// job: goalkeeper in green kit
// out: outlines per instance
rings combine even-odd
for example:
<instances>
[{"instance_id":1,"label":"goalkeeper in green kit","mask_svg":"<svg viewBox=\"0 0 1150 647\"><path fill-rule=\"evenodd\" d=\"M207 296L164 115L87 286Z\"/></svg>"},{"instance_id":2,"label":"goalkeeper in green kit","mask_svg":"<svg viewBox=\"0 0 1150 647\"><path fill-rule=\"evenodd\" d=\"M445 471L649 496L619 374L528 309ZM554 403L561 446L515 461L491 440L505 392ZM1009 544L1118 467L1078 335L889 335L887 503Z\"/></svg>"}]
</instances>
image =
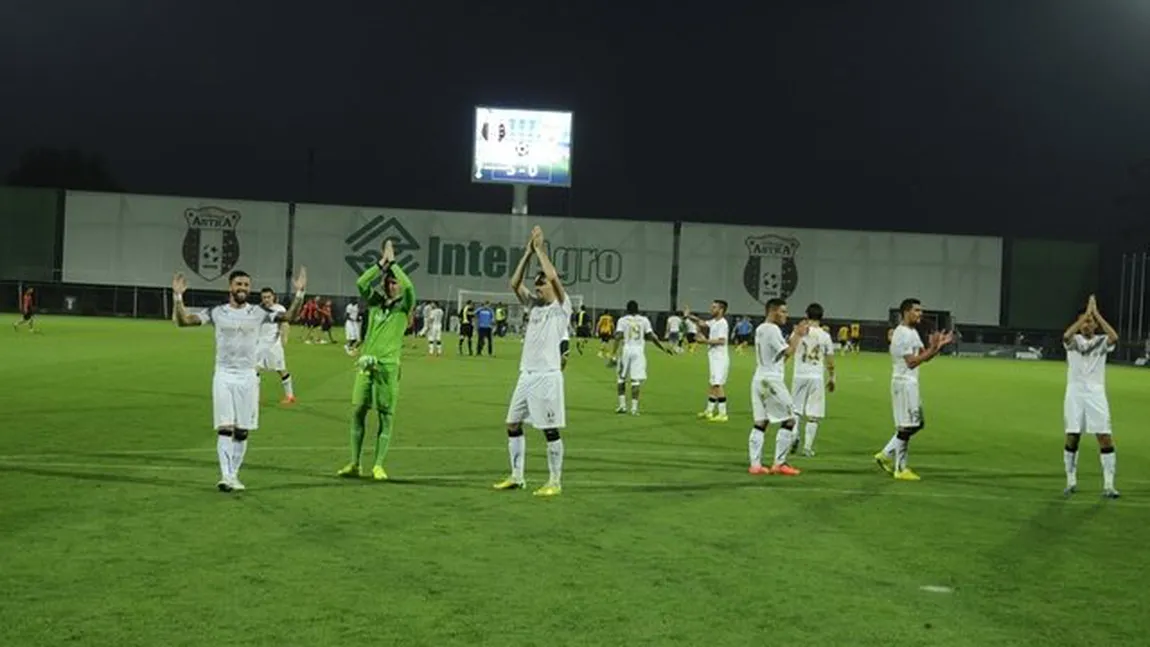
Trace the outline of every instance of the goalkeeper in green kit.
<instances>
[{"instance_id":1,"label":"goalkeeper in green kit","mask_svg":"<svg viewBox=\"0 0 1150 647\"><path fill-rule=\"evenodd\" d=\"M398 398L400 362L405 332L415 303L415 294L412 281L395 261L395 251L390 239L384 243L380 261L366 270L357 280L357 287L368 308L367 326L357 362L358 367L352 395L353 413L350 432L351 461L338 472L339 476L354 478L361 475L360 459L366 430L366 420L369 410L374 409L379 416L379 430L376 438L372 478L380 482L388 478L383 466L390 440ZM381 276L383 281L377 286L373 285Z\"/></svg>"}]
</instances>

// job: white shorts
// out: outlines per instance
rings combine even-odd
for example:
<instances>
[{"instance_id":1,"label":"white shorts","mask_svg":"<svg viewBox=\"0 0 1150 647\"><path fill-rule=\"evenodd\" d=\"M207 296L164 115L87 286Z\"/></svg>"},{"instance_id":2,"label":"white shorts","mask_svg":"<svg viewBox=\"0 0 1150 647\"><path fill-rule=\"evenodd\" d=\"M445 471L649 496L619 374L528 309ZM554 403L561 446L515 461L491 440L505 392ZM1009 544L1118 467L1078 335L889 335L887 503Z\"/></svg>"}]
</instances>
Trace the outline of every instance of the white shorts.
<instances>
[{"instance_id":1,"label":"white shorts","mask_svg":"<svg viewBox=\"0 0 1150 647\"><path fill-rule=\"evenodd\" d=\"M525 422L540 430L553 429L561 429L565 427L564 379L562 371L550 372L521 372L510 401L506 420L507 424L517 424Z\"/></svg>"},{"instance_id":2,"label":"white shorts","mask_svg":"<svg viewBox=\"0 0 1150 647\"><path fill-rule=\"evenodd\" d=\"M350 342L359 341L359 332L360 330L358 322L348 321L345 324L345 341Z\"/></svg>"},{"instance_id":3,"label":"white shorts","mask_svg":"<svg viewBox=\"0 0 1150 647\"><path fill-rule=\"evenodd\" d=\"M257 349L257 369L267 371L285 371L286 367L285 352L282 343L277 342L266 346L262 346Z\"/></svg>"},{"instance_id":4,"label":"white shorts","mask_svg":"<svg viewBox=\"0 0 1150 647\"><path fill-rule=\"evenodd\" d=\"M255 371L238 373L226 372L216 372L213 378L213 408L214 422L216 429L228 427L252 431L258 428L259 414L259 376Z\"/></svg>"},{"instance_id":5,"label":"white shorts","mask_svg":"<svg viewBox=\"0 0 1150 647\"><path fill-rule=\"evenodd\" d=\"M1077 388L1067 390L1064 401L1064 412L1065 430L1067 434L1107 435L1111 433L1111 426L1110 413L1107 396L1103 389L1089 390Z\"/></svg>"},{"instance_id":6,"label":"white shorts","mask_svg":"<svg viewBox=\"0 0 1150 647\"><path fill-rule=\"evenodd\" d=\"M896 428L903 429L922 428L924 424L923 409L919 393L919 385L916 381L892 380L891 387L892 407L893 417Z\"/></svg>"},{"instance_id":7,"label":"white shorts","mask_svg":"<svg viewBox=\"0 0 1150 647\"><path fill-rule=\"evenodd\" d=\"M729 357L718 358L708 357L709 373L709 386L725 386L728 378L730 363Z\"/></svg>"},{"instance_id":8,"label":"white shorts","mask_svg":"<svg viewBox=\"0 0 1150 647\"><path fill-rule=\"evenodd\" d=\"M826 400L826 387L824 379L820 377L795 377L792 385L796 412L801 415L812 418L825 418Z\"/></svg>"},{"instance_id":9,"label":"white shorts","mask_svg":"<svg viewBox=\"0 0 1150 647\"><path fill-rule=\"evenodd\" d=\"M794 419L794 404L790 393L787 389L784 380L780 378L765 378L757 376L752 380L751 395L753 421L758 422L764 421L775 424Z\"/></svg>"},{"instance_id":10,"label":"white shorts","mask_svg":"<svg viewBox=\"0 0 1150 647\"><path fill-rule=\"evenodd\" d=\"M625 382L628 378L635 384L643 382L647 379L647 363L645 353L641 351L625 351L620 355L617 370L617 378L620 383Z\"/></svg>"},{"instance_id":11,"label":"white shorts","mask_svg":"<svg viewBox=\"0 0 1150 647\"><path fill-rule=\"evenodd\" d=\"M434 325L427 328L426 335L429 342L441 342L442 336L442 325Z\"/></svg>"}]
</instances>

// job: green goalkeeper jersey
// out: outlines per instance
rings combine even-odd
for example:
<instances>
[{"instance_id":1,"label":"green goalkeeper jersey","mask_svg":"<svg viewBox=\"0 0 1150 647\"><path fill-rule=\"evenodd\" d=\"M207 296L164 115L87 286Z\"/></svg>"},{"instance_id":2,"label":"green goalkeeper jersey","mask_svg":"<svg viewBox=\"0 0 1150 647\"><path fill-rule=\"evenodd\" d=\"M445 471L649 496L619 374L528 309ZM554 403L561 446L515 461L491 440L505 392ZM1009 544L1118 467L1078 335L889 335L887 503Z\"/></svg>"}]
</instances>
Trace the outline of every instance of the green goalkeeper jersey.
<instances>
[{"instance_id":1,"label":"green goalkeeper jersey","mask_svg":"<svg viewBox=\"0 0 1150 647\"><path fill-rule=\"evenodd\" d=\"M410 279L398 264L393 263L390 268L401 288L401 295L392 301L386 297L382 283L376 289L375 284L384 273L378 264L374 264L361 274L357 281L357 288L368 307L367 328L360 351L361 357L373 357L380 363L399 364L403 346L404 336L409 324L409 319L415 303L415 294L414 287Z\"/></svg>"}]
</instances>

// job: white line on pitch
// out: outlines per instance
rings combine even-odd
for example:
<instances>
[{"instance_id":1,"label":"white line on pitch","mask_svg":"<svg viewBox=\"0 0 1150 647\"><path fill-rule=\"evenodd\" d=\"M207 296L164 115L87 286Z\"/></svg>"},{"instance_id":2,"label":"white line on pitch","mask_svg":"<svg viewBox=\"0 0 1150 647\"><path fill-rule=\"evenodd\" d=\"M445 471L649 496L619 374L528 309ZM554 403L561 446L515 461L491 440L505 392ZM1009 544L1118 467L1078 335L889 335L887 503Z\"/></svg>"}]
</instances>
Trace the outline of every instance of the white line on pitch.
<instances>
[{"instance_id":1,"label":"white line on pitch","mask_svg":"<svg viewBox=\"0 0 1150 647\"><path fill-rule=\"evenodd\" d=\"M595 489L621 488L674 489L718 485L770 494L793 494L871 495L881 497L895 496L913 498L991 501L1008 501L1038 503L1049 502L1057 498L1057 494L1047 497L1026 497L925 491L921 490L888 488L882 491L802 485L781 488L756 485L753 480L720 482L712 481L641 481L582 479L569 477L566 481L567 489L584 487ZM209 468L203 466L175 466L151 465L75 463L25 463L21 464L0 462L0 467L19 467L47 469L84 469L141 471L202 471ZM487 487L483 479L470 475L432 474L406 474L399 477L400 481L424 481L475 482L477 487ZM1074 498L1065 500L1067 504L1084 504L1097 505L1102 502L1095 497L1081 494ZM1150 502L1127 500L1113 505L1130 508L1150 509ZM316 478L334 480L338 477L316 473L311 475Z\"/></svg>"}]
</instances>

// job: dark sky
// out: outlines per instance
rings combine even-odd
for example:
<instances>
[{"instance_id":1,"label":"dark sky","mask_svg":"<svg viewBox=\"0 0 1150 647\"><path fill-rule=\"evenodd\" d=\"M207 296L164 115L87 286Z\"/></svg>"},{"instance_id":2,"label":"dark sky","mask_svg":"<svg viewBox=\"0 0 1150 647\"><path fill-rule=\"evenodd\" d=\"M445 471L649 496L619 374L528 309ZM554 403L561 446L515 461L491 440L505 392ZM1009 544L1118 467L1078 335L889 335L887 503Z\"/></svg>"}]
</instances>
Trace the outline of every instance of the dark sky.
<instances>
[{"instance_id":1,"label":"dark sky","mask_svg":"<svg viewBox=\"0 0 1150 647\"><path fill-rule=\"evenodd\" d=\"M510 188L470 185L468 178L473 105L481 103L574 110L574 189L533 192L533 211L584 216L760 222L806 226L1057 236L1111 218L1135 218L1113 206L1115 197L1133 188L1126 167L1150 155L1150 3L1142 0L896 0L670 3L583 0L567 2L339 2L176 0L8 0L0 4L0 168L9 168L25 146L73 146L104 153L121 182L133 191L285 200L306 198L305 150L317 148L315 201L504 212L510 204Z\"/></svg>"}]
</instances>

